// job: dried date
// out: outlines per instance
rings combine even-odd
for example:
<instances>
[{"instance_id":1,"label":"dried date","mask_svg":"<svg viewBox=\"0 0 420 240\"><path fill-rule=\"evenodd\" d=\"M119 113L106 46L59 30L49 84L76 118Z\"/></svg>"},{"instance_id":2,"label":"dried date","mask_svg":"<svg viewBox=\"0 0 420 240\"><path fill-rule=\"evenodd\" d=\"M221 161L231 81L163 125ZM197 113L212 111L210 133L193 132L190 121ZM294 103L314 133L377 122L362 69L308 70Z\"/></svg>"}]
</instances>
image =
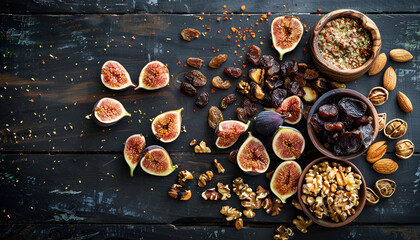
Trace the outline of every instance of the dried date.
<instances>
[{"instance_id":1,"label":"dried date","mask_svg":"<svg viewBox=\"0 0 420 240\"><path fill-rule=\"evenodd\" d=\"M228 77L237 79L241 77L242 75L242 70L239 68L229 67L225 67L224 72Z\"/></svg>"},{"instance_id":2,"label":"dried date","mask_svg":"<svg viewBox=\"0 0 420 240\"><path fill-rule=\"evenodd\" d=\"M225 81L220 77L219 76L215 76L212 80L212 85L217 88L222 89L228 89L231 85L230 81L229 80L225 80Z\"/></svg>"},{"instance_id":3,"label":"dried date","mask_svg":"<svg viewBox=\"0 0 420 240\"><path fill-rule=\"evenodd\" d=\"M311 118L310 122L314 131L319 134L320 133L323 131L324 127L324 120L320 117L318 113L314 113Z\"/></svg>"},{"instance_id":4,"label":"dried date","mask_svg":"<svg viewBox=\"0 0 420 240\"><path fill-rule=\"evenodd\" d=\"M180 86L180 88L181 92L188 96L192 97L197 95L197 91L196 88L189 83L186 82L182 82Z\"/></svg>"},{"instance_id":5,"label":"dried date","mask_svg":"<svg viewBox=\"0 0 420 240\"><path fill-rule=\"evenodd\" d=\"M247 113L245 109L241 107L242 108L237 108L236 111L237 116L238 120L239 120L245 123L248 121L248 117Z\"/></svg>"},{"instance_id":6,"label":"dried date","mask_svg":"<svg viewBox=\"0 0 420 240\"><path fill-rule=\"evenodd\" d=\"M333 117L338 115L339 111L338 106L334 104L325 104L321 106L320 105L318 112L319 116L323 118Z\"/></svg>"},{"instance_id":7,"label":"dried date","mask_svg":"<svg viewBox=\"0 0 420 240\"><path fill-rule=\"evenodd\" d=\"M334 155L339 156L345 155L349 155L355 153L359 150L362 145L361 131L357 130L352 131L354 132L345 132L339 137L337 142L334 144L333 151Z\"/></svg>"},{"instance_id":8,"label":"dried date","mask_svg":"<svg viewBox=\"0 0 420 240\"><path fill-rule=\"evenodd\" d=\"M188 28L183 30L182 29L181 35L184 40L189 41L194 40L192 39L198 38L201 33L197 30L192 28Z\"/></svg>"},{"instance_id":9,"label":"dried date","mask_svg":"<svg viewBox=\"0 0 420 240\"><path fill-rule=\"evenodd\" d=\"M287 88L289 93L292 95L296 95L300 97L303 97L305 94L304 89L303 91L303 87L302 89L297 82L294 81L289 83Z\"/></svg>"},{"instance_id":10,"label":"dried date","mask_svg":"<svg viewBox=\"0 0 420 240\"><path fill-rule=\"evenodd\" d=\"M235 102L237 97L236 96L235 94L230 94L226 96L221 100L220 107L221 109L225 109L231 104Z\"/></svg>"},{"instance_id":11,"label":"dried date","mask_svg":"<svg viewBox=\"0 0 420 240\"><path fill-rule=\"evenodd\" d=\"M308 80L312 80L318 78L319 76L319 72L315 69L307 69L305 70L303 75L304 79Z\"/></svg>"},{"instance_id":12,"label":"dried date","mask_svg":"<svg viewBox=\"0 0 420 240\"><path fill-rule=\"evenodd\" d=\"M374 119L370 116L363 116L359 118L357 118L353 121L353 125L356 127L367 124L372 124L373 120Z\"/></svg>"},{"instance_id":13,"label":"dried date","mask_svg":"<svg viewBox=\"0 0 420 240\"><path fill-rule=\"evenodd\" d=\"M357 99L348 97L343 97L338 103L339 108L344 112L347 116L357 118L363 117L367 109L367 104Z\"/></svg>"},{"instance_id":14,"label":"dried date","mask_svg":"<svg viewBox=\"0 0 420 240\"><path fill-rule=\"evenodd\" d=\"M280 64L276 61L274 61L274 63L270 68L265 71L265 76L268 77L268 78L273 76L279 73L280 71Z\"/></svg>"},{"instance_id":15,"label":"dried date","mask_svg":"<svg viewBox=\"0 0 420 240\"><path fill-rule=\"evenodd\" d=\"M185 77L193 86L197 87L201 87L205 85L206 83L206 78L200 71L196 70L192 70L185 73Z\"/></svg>"},{"instance_id":16,"label":"dried date","mask_svg":"<svg viewBox=\"0 0 420 240\"><path fill-rule=\"evenodd\" d=\"M284 77L293 75L294 74L298 71L298 65L295 61L291 61L290 60L286 61L283 61L281 64L280 68L282 73Z\"/></svg>"},{"instance_id":17,"label":"dried date","mask_svg":"<svg viewBox=\"0 0 420 240\"><path fill-rule=\"evenodd\" d=\"M187 59L187 64L192 67L199 69L201 68L203 61L202 59L198 58L193 58L191 57Z\"/></svg>"},{"instance_id":18,"label":"dried date","mask_svg":"<svg viewBox=\"0 0 420 240\"><path fill-rule=\"evenodd\" d=\"M259 65L259 63L261 55L261 50L258 46L252 45L249 50L248 57L247 56L248 61L255 65Z\"/></svg>"},{"instance_id":19,"label":"dried date","mask_svg":"<svg viewBox=\"0 0 420 240\"><path fill-rule=\"evenodd\" d=\"M344 124L341 122L324 122L324 126L325 130L330 131L342 131L344 128Z\"/></svg>"},{"instance_id":20,"label":"dried date","mask_svg":"<svg viewBox=\"0 0 420 240\"><path fill-rule=\"evenodd\" d=\"M304 88L302 87L306 86L306 80L304 78L302 73L297 73L294 75L294 79L293 77L294 82L298 83L299 87Z\"/></svg>"},{"instance_id":21,"label":"dried date","mask_svg":"<svg viewBox=\"0 0 420 240\"><path fill-rule=\"evenodd\" d=\"M369 147L373 140L374 130L371 124L367 124L359 126L358 130L361 132L362 139L363 145L364 143L365 148Z\"/></svg>"},{"instance_id":22,"label":"dried date","mask_svg":"<svg viewBox=\"0 0 420 240\"><path fill-rule=\"evenodd\" d=\"M209 63L209 67L214 68L218 68L226 61L228 56L225 54L221 54L219 55L218 55L213 58L212 59Z\"/></svg>"},{"instance_id":23,"label":"dried date","mask_svg":"<svg viewBox=\"0 0 420 240\"><path fill-rule=\"evenodd\" d=\"M273 91L271 95L271 106L274 108L276 108L280 106L283 101L286 96L287 98L287 90L278 88L274 90Z\"/></svg>"},{"instance_id":24,"label":"dried date","mask_svg":"<svg viewBox=\"0 0 420 240\"><path fill-rule=\"evenodd\" d=\"M223 115L222 113L217 107L213 106L209 109L208 122L208 123L211 128L216 129L219 124L219 123L223 121Z\"/></svg>"},{"instance_id":25,"label":"dried date","mask_svg":"<svg viewBox=\"0 0 420 240\"><path fill-rule=\"evenodd\" d=\"M265 81L265 85L269 90L273 90L280 87L283 87L284 83L280 78L278 75L274 75L274 76L270 78Z\"/></svg>"},{"instance_id":26,"label":"dried date","mask_svg":"<svg viewBox=\"0 0 420 240\"><path fill-rule=\"evenodd\" d=\"M248 116L254 116L258 111L256 103L252 102L249 98L245 97L244 97L241 103L242 108L244 108Z\"/></svg>"},{"instance_id":27,"label":"dried date","mask_svg":"<svg viewBox=\"0 0 420 240\"><path fill-rule=\"evenodd\" d=\"M278 63L274 58L273 56L269 55L263 55L261 58L259 63L261 67L262 67L267 70L267 69L271 68L275 63L279 64Z\"/></svg>"},{"instance_id":28,"label":"dried date","mask_svg":"<svg viewBox=\"0 0 420 240\"><path fill-rule=\"evenodd\" d=\"M203 108L208 104L209 100L209 94L206 92L202 92L198 97L195 102L196 106L202 108Z\"/></svg>"}]
</instances>

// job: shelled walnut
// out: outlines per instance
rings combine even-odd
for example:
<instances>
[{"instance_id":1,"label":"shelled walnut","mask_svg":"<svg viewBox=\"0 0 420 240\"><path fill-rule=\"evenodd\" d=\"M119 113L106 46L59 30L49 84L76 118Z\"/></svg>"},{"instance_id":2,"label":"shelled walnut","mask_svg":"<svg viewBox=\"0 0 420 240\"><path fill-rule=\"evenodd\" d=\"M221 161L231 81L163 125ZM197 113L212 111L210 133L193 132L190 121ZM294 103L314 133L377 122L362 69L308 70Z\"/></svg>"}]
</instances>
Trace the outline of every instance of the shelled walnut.
<instances>
[{"instance_id":1,"label":"shelled walnut","mask_svg":"<svg viewBox=\"0 0 420 240\"><path fill-rule=\"evenodd\" d=\"M224 173L225 171L224 167L216 160L218 159L214 159L214 164L218 171L218 173Z\"/></svg>"},{"instance_id":2,"label":"shelled walnut","mask_svg":"<svg viewBox=\"0 0 420 240\"><path fill-rule=\"evenodd\" d=\"M262 207L266 212L268 214L274 216L278 215L282 209L283 205L280 199L276 198L273 199L267 198L262 202Z\"/></svg>"},{"instance_id":3,"label":"shelled walnut","mask_svg":"<svg viewBox=\"0 0 420 240\"><path fill-rule=\"evenodd\" d=\"M229 221L235 220L241 217L242 215L242 213L235 208L233 208L229 206L223 206L221 210L220 209L220 213L226 216L226 220Z\"/></svg>"},{"instance_id":4,"label":"shelled walnut","mask_svg":"<svg viewBox=\"0 0 420 240\"><path fill-rule=\"evenodd\" d=\"M200 175L198 181L198 186L201 187L202 187L206 186L208 181L212 180L213 176L213 172L211 171L206 171L206 172Z\"/></svg>"},{"instance_id":5,"label":"shelled walnut","mask_svg":"<svg viewBox=\"0 0 420 240\"><path fill-rule=\"evenodd\" d=\"M182 170L184 171L180 171L178 175L178 183L183 186L185 185L186 180L191 179L193 179L193 175L187 170Z\"/></svg>"},{"instance_id":6,"label":"shelled walnut","mask_svg":"<svg viewBox=\"0 0 420 240\"><path fill-rule=\"evenodd\" d=\"M247 82L245 82L241 80L238 84L236 88L237 91L244 95L248 95L250 93L251 89L251 87L249 83Z\"/></svg>"},{"instance_id":7,"label":"shelled walnut","mask_svg":"<svg viewBox=\"0 0 420 240\"><path fill-rule=\"evenodd\" d=\"M229 199L231 197L229 185L225 185L219 182L218 184L217 182L218 191L222 196L221 200L224 200L222 201Z\"/></svg>"},{"instance_id":8,"label":"shelled walnut","mask_svg":"<svg viewBox=\"0 0 420 240\"><path fill-rule=\"evenodd\" d=\"M284 225L280 225L275 231L275 236L274 234L273 239L278 240L288 240L289 238L290 237L294 235L294 233L290 228L286 228Z\"/></svg>"},{"instance_id":9,"label":"shelled walnut","mask_svg":"<svg viewBox=\"0 0 420 240\"><path fill-rule=\"evenodd\" d=\"M191 191L189 190L184 190L182 186L178 184L173 184L168 192L168 195L173 198L183 200L189 200L191 197Z\"/></svg>"},{"instance_id":10,"label":"shelled walnut","mask_svg":"<svg viewBox=\"0 0 420 240\"><path fill-rule=\"evenodd\" d=\"M238 195L240 200L250 199L250 195L253 191L252 190L248 185L247 183L246 185L241 177L239 177L234 180L233 181L233 192L234 192Z\"/></svg>"},{"instance_id":11,"label":"shelled walnut","mask_svg":"<svg viewBox=\"0 0 420 240\"><path fill-rule=\"evenodd\" d=\"M301 211L303 210L302 207L297 199L293 199L292 201L292 205L297 209Z\"/></svg>"},{"instance_id":12,"label":"shelled walnut","mask_svg":"<svg viewBox=\"0 0 420 240\"><path fill-rule=\"evenodd\" d=\"M208 147L207 146L205 142L203 141L201 141L200 144L195 146L194 149L195 153L211 153L211 149Z\"/></svg>"},{"instance_id":13,"label":"shelled walnut","mask_svg":"<svg viewBox=\"0 0 420 240\"><path fill-rule=\"evenodd\" d=\"M215 190L215 188L210 188L212 189L208 189L203 192L202 195L201 195L204 200L212 200L216 201L220 199L223 196L220 193Z\"/></svg>"},{"instance_id":14,"label":"shelled walnut","mask_svg":"<svg viewBox=\"0 0 420 240\"><path fill-rule=\"evenodd\" d=\"M243 227L243 220L242 218L238 218L237 220L236 218L235 225L235 229L238 230L242 229Z\"/></svg>"},{"instance_id":15,"label":"shelled walnut","mask_svg":"<svg viewBox=\"0 0 420 240\"><path fill-rule=\"evenodd\" d=\"M303 233L307 233L307 228L313 223L311 219L306 220L301 216L297 216L297 219L293 219L292 222L296 227L299 230Z\"/></svg>"}]
</instances>

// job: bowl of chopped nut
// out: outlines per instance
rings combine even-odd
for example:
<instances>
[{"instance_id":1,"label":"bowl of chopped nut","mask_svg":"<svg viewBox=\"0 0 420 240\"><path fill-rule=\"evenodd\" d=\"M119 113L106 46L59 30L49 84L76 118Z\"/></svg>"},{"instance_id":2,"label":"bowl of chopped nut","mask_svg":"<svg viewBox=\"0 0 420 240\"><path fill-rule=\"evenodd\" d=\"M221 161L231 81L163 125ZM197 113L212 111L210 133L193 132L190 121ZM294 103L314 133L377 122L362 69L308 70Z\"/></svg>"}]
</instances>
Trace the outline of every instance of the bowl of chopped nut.
<instances>
[{"instance_id":1,"label":"bowl of chopped nut","mask_svg":"<svg viewBox=\"0 0 420 240\"><path fill-rule=\"evenodd\" d=\"M298 194L299 202L305 214L314 222L322 226L332 228L343 226L353 221L362 211L366 202L366 184L362 174L358 168L352 163L348 161L332 159L324 156L315 160L308 164L301 174L298 184Z\"/></svg>"}]
</instances>

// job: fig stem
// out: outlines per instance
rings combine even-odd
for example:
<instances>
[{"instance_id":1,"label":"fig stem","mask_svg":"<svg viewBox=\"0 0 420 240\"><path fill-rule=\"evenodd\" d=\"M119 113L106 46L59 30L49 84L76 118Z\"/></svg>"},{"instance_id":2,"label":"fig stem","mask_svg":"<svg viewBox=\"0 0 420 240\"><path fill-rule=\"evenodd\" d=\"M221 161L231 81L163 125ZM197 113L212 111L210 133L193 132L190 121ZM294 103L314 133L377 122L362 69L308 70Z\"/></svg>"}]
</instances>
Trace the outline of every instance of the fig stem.
<instances>
[{"instance_id":1,"label":"fig stem","mask_svg":"<svg viewBox=\"0 0 420 240\"><path fill-rule=\"evenodd\" d=\"M133 175L135 168L131 167L130 168L130 176L133 177Z\"/></svg>"}]
</instances>

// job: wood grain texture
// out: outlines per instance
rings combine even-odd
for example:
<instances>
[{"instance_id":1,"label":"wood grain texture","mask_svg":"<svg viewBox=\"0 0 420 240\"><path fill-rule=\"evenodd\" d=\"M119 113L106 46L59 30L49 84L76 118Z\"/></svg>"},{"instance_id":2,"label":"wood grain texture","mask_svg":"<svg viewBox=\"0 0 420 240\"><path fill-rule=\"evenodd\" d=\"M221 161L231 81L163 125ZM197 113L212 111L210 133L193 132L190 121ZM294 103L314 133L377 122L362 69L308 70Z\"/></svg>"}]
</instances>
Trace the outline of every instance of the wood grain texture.
<instances>
[{"instance_id":1,"label":"wood grain texture","mask_svg":"<svg viewBox=\"0 0 420 240\"><path fill-rule=\"evenodd\" d=\"M178 169L167 177L157 177L145 174L139 167L134 173L134 177L129 177L129 170L121 154L114 155L110 154L87 155L83 154L66 154L48 155L42 154L2 155L0 163L0 191L5 197L0 204L2 210L0 214L2 223L20 224L39 223L169 223L175 224L202 223L226 223L225 217L218 212L226 204L241 210L239 198L234 194L226 201L206 201L201 198L201 192L208 188L216 187L218 181L231 186L233 179L240 176L254 189L259 185L269 189L269 182L264 175L250 176L243 173L238 167L227 160L227 155L200 155L184 153L170 154L173 162L179 165ZM418 223L420 215L420 192L418 191L420 179L420 155L416 154L409 160L397 160L399 168L394 174L382 175L374 172L370 163L361 157L351 161L357 166L364 176L367 186L373 188L375 181L382 178L389 178L397 181L397 190L391 198L381 200L377 205L370 207L366 206L360 215L353 223L362 224L399 224ZM256 217L252 219L245 219L247 223L266 224L276 225L282 223L288 223L298 214L305 214L292 207L290 198L280 214L273 217L265 214L263 210L256 210ZM171 185L177 182L177 172L186 169L193 173L194 179L187 182L186 188L192 190L192 198L188 201L181 201L170 198L167 193ZM214 171L214 177L205 188L198 188L197 183L198 176L208 170ZM218 174L213 164L215 157L226 169L225 174ZM298 161L303 168L314 158L310 156ZM269 171L274 170L280 162L273 158ZM395 158L395 156L387 154L385 158Z\"/></svg>"},{"instance_id":2,"label":"wood grain texture","mask_svg":"<svg viewBox=\"0 0 420 240\"><path fill-rule=\"evenodd\" d=\"M42 225L34 224L32 225L18 225L8 226L0 225L0 229L4 232L0 237L6 237L11 240L30 239L90 239L94 240L101 239L182 239L273 239L274 231L278 224L265 227L245 226L242 230L238 231L234 228L232 224L221 226L179 226L167 224L161 225L151 225L137 224L133 225L113 224L48 224ZM294 239L347 239L349 238L357 240L377 238L384 239L391 239L414 240L420 238L420 230L419 225L405 225L393 226L371 225L357 225L347 226L337 229L328 229L318 226L309 226L307 234L300 233L292 224L286 224L295 232Z\"/></svg>"},{"instance_id":3,"label":"wood grain texture","mask_svg":"<svg viewBox=\"0 0 420 240\"><path fill-rule=\"evenodd\" d=\"M200 57L206 61L201 70L209 80L205 87L199 88L199 92L204 91L211 92L212 87L210 81L213 76L219 75L227 79L223 74L223 67L243 64L249 45L255 44L261 47L263 54L279 55L271 47L269 28L273 15L266 21L260 21L260 15L243 16L233 15L231 20L217 22L216 18L226 15L164 15L134 14L130 15L79 15L57 16L33 15L1 15L0 38L2 57L0 76L2 86L0 90L2 111L0 115L0 150L52 152L68 151L91 152L121 152L125 138L135 133L144 133L148 144L160 144L151 133L150 120L161 112L184 107L183 122L187 130L173 143L163 145L170 152L183 152L193 138L206 141L215 153L226 153L230 150L219 151L214 145L213 131L207 124L208 109L213 105L217 106L225 95L235 92L234 87L227 90L215 89L215 93L210 93L210 103L203 109L196 109L193 98L182 95L178 88L185 72L192 69L183 65L188 57ZM129 89L117 92L106 89L100 82L99 76L101 64L110 59L117 60L125 66L132 78L136 79L144 65L151 60L157 59L167 64L171 75L170 85L160 90L150 91ZM420 27L418 15L369 15L379 28L383 39L382 51L386 53L395 48L405 48L417 57L420 49L416 33ZM103 97L112 97L121 101L132 116L108 128L100 128L84 117L90 113L95 102ZM419 58L415 57L412 61L405 63L388 62L386 67L393 66L397 75L397 90L404 92L412 100L413 106L420 106ZM420 123L418 110L406 115L398 106L396 98L397 91L392 91L387 103L376 108L378 113L387 112L389 120L398 117L407 121L409 130L404 137L412 140L415 145L420 145ZM309 33L321 16L315 15L298 15L308 30L295 50L284 57L311 64L308 45ZM381 84L382 73L372 77L366 75L346 86L367 95L371 88ZM181 40L180 31L187 27L192 27L206 33L190 43ZM256 38L250 37L248 32L246 42L234 42L238 39L230 27L245 29L252 26ZM219 70L206 67L211 58L220 53L227 53L229 57ZM225 119L236 119L235 105L223 111ZM388 141L388 151L393 153L396 140ZM305 132L305 124L303 120L296 127ZM384 135L380 133L377 140L385 140ZM244 137L232 148L238 148ZM234 86L239 80L232 80ZM235 103L240 104L241 96ZM247 73L250 65L243 71ZM227 39L227 35L231 35L232 39ZM270 139L263 139L267 144Z\"/></svg>"},{"instance_id":4,"label":"wood grain texture","mask_svg":"<svg viewBox=\"0 0 420 240\"><path fill-rule=\"evenodd\" d=\"M305 1L301 0L285 1L264 1L262 2L250 0L238 1L201 1L179 0L175 1L167 0L118 0L114 1L108 0L91 1L75 0L64 0L60 1L44 0L24 0L18 1L8 0L4 0L0 6L0 11L4 13L105 13L109 14L114 13L118 14L143 12L154 13L199 13L203 12L208 13L223 13L224 11L240 13L265 13L269 12L278 13L318 13L318 8L323 14L341 8L348 8L364 12L387 13L415 12L419 12L420 8L418 4L414 1L406 0L396 2L394 1L388 1L384 2L379 0L367 1L355 1L339 2L331 0L321 0ZM246 6L245 10L241 11L242 4Z\"/></svg>"}]
</instances>

